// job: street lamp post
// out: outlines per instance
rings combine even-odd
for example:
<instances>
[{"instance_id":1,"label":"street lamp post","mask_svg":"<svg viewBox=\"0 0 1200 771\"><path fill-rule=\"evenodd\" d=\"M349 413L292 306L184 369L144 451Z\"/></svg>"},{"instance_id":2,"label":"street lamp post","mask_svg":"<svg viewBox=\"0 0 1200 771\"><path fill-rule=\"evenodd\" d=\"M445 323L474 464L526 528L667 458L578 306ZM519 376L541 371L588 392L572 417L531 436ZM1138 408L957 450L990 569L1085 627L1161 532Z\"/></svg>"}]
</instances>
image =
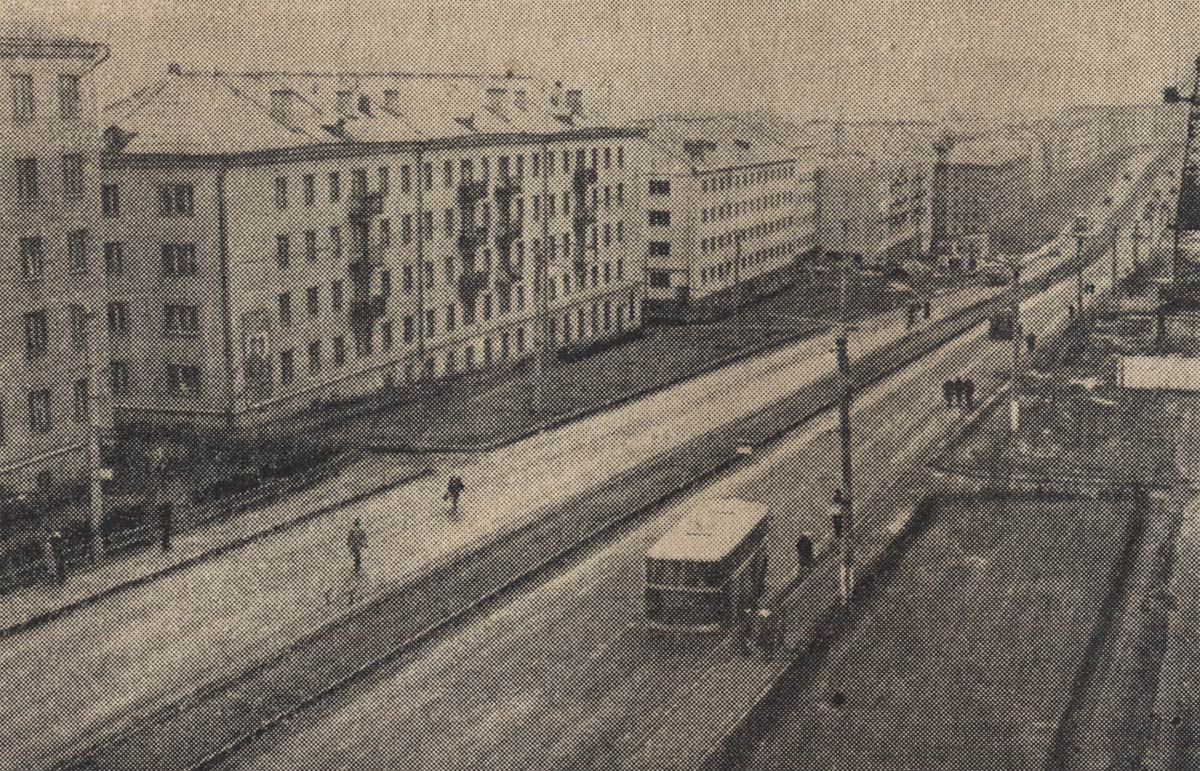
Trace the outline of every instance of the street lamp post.
<instances>
[{"instance_id":1,"label":"street lamp post","mask_svg":"<svg viewBox=\"0 0 1200 771\"><path fill-rule=\"evenodd\" d=\"M848 353L848 337L850 330L848 305L849 259L847 235L849 222L843 220L843 240L840 267L840 326L836 344L838 370L840 377L839 419L840 428L842 488L844 492L843 503L843 535L841 539L841 564L839 572L839 599L845 605L853 591L854 579L854 533L852 467L851 411L853 390Z\"/></svg>"},{"instance_id":2,"label":"street lamp post","mask_svg":"<svg viewBox=\"0 0 1200 771\"><path fill-rule=\"evenodd\" d=\"M742 316L741 307L743 299L740 270L742 258L742 247L744 231L740 229L734 232L735 248L734 273L733 302L734 306L734 321L735 349L740 350L742 339Z\"/></svg>"},{"instance_id":3,"label":"street lamp post","mask_svg":"<svg viewBox=\"0 0 1200 771\"><path fill-rule=\"evenodd\" d=\"M85 353L86 390L83 396L85 402L87 441L87 472L89 480L89 519L91 538L91 553L95 559L101 558L105 551L102 529L104 520L103 475L101 467L101 453L94 397L95 390L99 387L94 374L91 338L92 324L96 316L95 312L86 312L83 318Z\"/></svg>"},{"instance_id":4,"label":"street lamp post","mask_svg":"<svg viewBox=\"0 0 1200 771\"><path fill-rule=\"evenodd\" d=\"M1114 225L1111 236L1111 281L1116 313L1118 318L1122 310L1122 296L1118 272L1119 271L1118 240L1119 236L1118 227Z\"/></svg>"},{"instance_id":5,"label":"street lamp post","mask_svg":"<svg viewBox=\"0 0 1200 771\"><path fill-rule=\"evenodd\" d=\"M1023 338L1020 316L1022 298L1020 281L1021 269L1019 258L1014 258L1010 264L1011 278L1011 291L1010 295L1011 311L1012 373L1009 394L1010 428L1011 433L1015 437L1019 429L1020 421L1020 412L1018 392L1018 386L1020 381L1022 360L1021 349Z\"/></svg>"},{"instance_id":6,"label":"street lamp post","mask_svg":"<svg viewBox=\"0 0 1200 771\"><path fill-rule=\"evenodd\" d=\"M1077 218L1073 232L1076 244L1075 264L1076 270L1076 308L1082 322L1084 309L1083 286L1083 244L1087 237L1086 223Z\"/></svg>"}]
</instances>

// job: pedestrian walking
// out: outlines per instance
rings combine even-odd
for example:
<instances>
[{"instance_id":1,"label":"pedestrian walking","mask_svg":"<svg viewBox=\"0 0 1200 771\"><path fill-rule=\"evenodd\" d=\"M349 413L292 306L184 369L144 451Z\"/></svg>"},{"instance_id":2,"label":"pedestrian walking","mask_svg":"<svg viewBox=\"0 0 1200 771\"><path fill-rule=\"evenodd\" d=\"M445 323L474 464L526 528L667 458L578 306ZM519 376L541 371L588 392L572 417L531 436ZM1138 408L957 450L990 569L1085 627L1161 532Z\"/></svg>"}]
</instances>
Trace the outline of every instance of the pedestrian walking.
<instances>
[{"instance_id":1,"label":"pedestrian walking","mask_svg":"<svg viewBox=\"0 0 1200 771\"><path fill-rule=\"evenodd\" d=\"M799 537L796 544L798 574L803 572L811 567L814 561L814 546L812 534L808 532L804 532Z\"/></svg>"},{"instance_id":2,"label":"pedestrian walking","mask_svg":"<svg viewBox=\"0 0 1200 771\"><path fill-rule=\"evenodd\" d=\"M1075 314L1075 306L1073 303L1068 306L1068 318L1073 318Z\"/></svg>"},{"instance_id":3,"label":"pedestrian walking","mask_svg":"<svg viewBox=\"0 0 1200 771\"><path fill-rule=\"evenodd\" d=\"M159 523L161 542L161 548L163 553L169 552L171 548L171 542L173 531L173 504L170 502L164 502L158 508Z\"/></svg>"},{"instance_id":4,"label":"pedestrian walking","mask_svg":"<svg viewBox=\"0 0 1200 771\"><path fill-rule=\"evenodd\" d=\"M964 402L965 394L965 383L963 378L959 377L954 379L954 397L955 405L961 406Z\"/></svg>"},{"instance_id":5,"label":"pedestrian walking","mask_svg":"<svg viewBox=\"0 0 1200 771\"><path fill-rule=\"evenodd\" d=\"M966 405L969 409L974 407L975 386L972 378L967 378L964 383Z\"/></svg>"},{"instance_id":6,"label":"pedestrian walking","mask_svg":"<svg viewBox=\"0 0 1200 771\"><path fill-rule=\"evenodd\" d=\"M916 317L916 308L915 304L911 303L907 307L907 326L910 330L915 325Z\"/></svg>"},{"instance_id":7,"label":"pedestrian walking","mask_svg":"<svg viewBox=\"0 0 1200 771\"><path fill-rule=\"evenodd\" d=\"M54 530L48 537L48 542L47 544L50 554L52 569L52 579L57 585L62 586L65 582L65 545L63 535L60 530Z\"/></svg>"},{"instance_id":8,"label":"pedestrian walking","mask_svg":"<svg viewBox=\"0 0 1200 771\"><path fill-rule=\"evenodd\" d=\"M924 319L928 320L931 316L931 302L926 301L923 307L923 311Z\"/></svg>"},{"instance_id":9,"label":"pedestrian walking","mask_svg":"<svg viewBox=\"0 0 1200 771\"><path fill-rule=\"evenodd\" d=\"M451 509L450 513L453 518L458 512L459 500L462 492L466 487L461 477L457 475L452 475L449 479L447 485L447 490L442 500L451 502Z\"/></svg>"},{"instance_id":10,"label":"pedestrian walking","mask_svg":"<svg viewBox=\"0 0 1200 771\"><path fill-rule=\"evenodd\" d=\"M775 626L773 614L768 608L762 608L758 610L757 627L757 638L759 647L768 659L773 659L775 643Z\"/></svg>"},{"instance_id":11,"label":"pedestrian walking","mask_svg":"<svg viewBox=\"0 0 1200 771\"><path fill-rule=\"evenodd\" d=\"M361 525L361 520L357 517L347 536L347 545L352 557L354 574L357 575L361 574L362 564L362 551L365 549L367 542L366 534Z\"/></svg>"},{"instance_id":12,"label":"pedestrian walking","mask_svg":"<svg viewBox=\"0 0 1200 771\"><path fill-rule=\"evenodd\" d=\"M1028 353L1033 353L1035 349L1036 343L1036 335L1032 333L1026 334L1026 344Z\"/></svg>"},{"instance_id":13,"label":"pedestrian walking","mask_svg":"<svg viewBox=\"0 0 1200 771\"><path fill-rule=\"evenodd\" d=\"M954 398L953 382L948 379L943 382L943 389L944 399L948 408L952 407Z\"/></svg>"}]
</instances>

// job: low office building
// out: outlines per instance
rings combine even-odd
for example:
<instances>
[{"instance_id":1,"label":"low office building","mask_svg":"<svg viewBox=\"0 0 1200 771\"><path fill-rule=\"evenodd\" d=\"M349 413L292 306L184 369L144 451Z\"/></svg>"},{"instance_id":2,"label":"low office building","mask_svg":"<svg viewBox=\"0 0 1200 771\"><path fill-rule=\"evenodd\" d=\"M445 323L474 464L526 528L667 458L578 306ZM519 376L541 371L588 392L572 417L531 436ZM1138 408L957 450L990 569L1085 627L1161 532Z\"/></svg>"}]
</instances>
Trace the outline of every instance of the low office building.
<instances>
[{"instance_id":1,"label":"low office building","mask_svg":"<svg viewBox=\"0 0 1200 771\"><path fill-rule=\"evenodd\" d=\"M351 399L395 384L512 365L537 350L592 343L640 325L643 282L634 203L645 131L615 127L596 118L579 91L544 88L532 79L395 74L188 73L172 67L165 79L108 108L104 164L104 250L109 290L108 323L117 419L126 423L238 426L285 416L323 402Z\"/></svg>"},{"instance_id":2,"label":"low office building","mask_svg":"<svg viewBox=\"0 0 1200 771\"><path fill-rule=\"evenodd\" d=\"M794 280L798 260L813 251L816 207L814 172L785 145L763 128L735 119L662 119L651 122L645 187L643 195L647 281L646 314L662 320L684 320L717 315L750 298L769 293Z\"/></svg>"},{"instance_id":3,"label":"low office building","mask_svg":"<svg viewBox=\"0 0 1200 771\"><path fill-rule=\"evenodd\" d=\"M0 38L0 66L6 100L0 111L0 152L5 190L0 197L0 249L3 253L4 305L2 323L4 329L0 402L0 483L5 494L37 492L62 504L62 498L82 501L89 458L89 427L112 425L101 369L107 358L103 321L103 281L92 246L96 215L100 207L97 154L99 145L93 72L109 53L103 46L72 39Z\"/></svg>"}]
</instances>

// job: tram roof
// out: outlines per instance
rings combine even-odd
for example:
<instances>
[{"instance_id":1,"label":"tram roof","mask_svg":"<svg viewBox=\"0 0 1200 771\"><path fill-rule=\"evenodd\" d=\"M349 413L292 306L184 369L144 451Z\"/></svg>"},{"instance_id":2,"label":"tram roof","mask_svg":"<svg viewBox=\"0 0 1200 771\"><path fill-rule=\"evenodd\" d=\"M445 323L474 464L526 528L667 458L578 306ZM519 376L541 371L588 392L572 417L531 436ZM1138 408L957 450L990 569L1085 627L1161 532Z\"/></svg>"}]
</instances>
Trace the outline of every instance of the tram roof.
<instances>
[{"instance_id":1,"label":"tram roof","mask_svg":"<svg viewBox=\"0 0 1200 771\"><path fill-rule=\"evenodd\" d=\"M647 554L649 559L710 562L722 559L741 543L768 515L768 508L761 503L734 499L704 501L688 512L650 548Z\"/></svg>"}]
</instances>

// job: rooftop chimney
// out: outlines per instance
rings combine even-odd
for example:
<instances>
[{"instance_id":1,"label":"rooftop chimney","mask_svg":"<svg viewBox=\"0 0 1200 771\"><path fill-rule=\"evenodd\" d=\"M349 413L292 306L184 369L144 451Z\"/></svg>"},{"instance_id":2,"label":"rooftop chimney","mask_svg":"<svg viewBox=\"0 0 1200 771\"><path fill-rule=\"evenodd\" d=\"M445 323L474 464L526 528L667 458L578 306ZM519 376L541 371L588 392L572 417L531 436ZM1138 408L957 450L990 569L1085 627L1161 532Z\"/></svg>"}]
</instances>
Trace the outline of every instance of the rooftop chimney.
<instances>
[{"instance_id":1,"label":"rooftop chimney","mask_svg":"<svg viewBox=\"0 0 1200 771\"><path fill-rule=\"evenodd\" d=\"M338 91L336 94L336 109L339 115L346 116L350 114L352 107L352 91Z\"/></svg>"},{"instance_id":2,"label":"rooftop chimney","mask_svg":"<svg viewBox=\"0 0 1200 771\"><path fill-rule=\"evenodd\" d=\"M182 74L182 69L180 64L176 63L170 63L167 68L168 74L177 76Z\"/></svg>"},{"instance_id":3,"label":"rooftop chimney","mask_svg":"<svg viewBox=\"0 0 1200 771\"><path fill-rule=\"evenodd\" d=\"M581 115L583 111L582 106L582 91L577 89L573 89L565 91L565 106L567 114L571 116L576 116Z\"/></svg>"},{"instance_id":4,"label":"rooftop chimney","mask_svg":"<svg viewBox=\"0 0 1200 771\"><path fill-rule=\"evenodd\" d=\"M527 110L526 99L526 91L522 89L514 91L514 105L516 109L523 110Z\"/></svg>"},{"instance_id":5,"label":"rooftop chimney","mask_svg":"<svg viewBox=\"0 0 1200 771\"><path fill-rule=\"evenodd\" d=\"M272 119L290 128L294 128L294 106L296 95L294 91L288 90L275 90L271 92L270 97L269 114Z\"/></svg>"},{"instance_id":6,"label":"rooftop chimney","mask_svg":"<svg viewBox=\"0 0 1200 771\"><path fill-rule=\"evenodd\" d=\"M369 116L371 115L371 104L370 97L365 94L360 94L358 101L358 108L360 112Z\"/></svg>"},{"instance_id":7,"label":"rooftop chimney","mask_svg":"<svg viewBox=\"0 0 1200 771\"><path fill-rule=\"evenodd\" d=\"M384 90L384 110L395 113L399 111L399 94L398 90L392 89Z\"/></svg>"},{"instance_id":8,"label":"rooftop chimney","mask_svg":"<svg viewBox=\"0 0 1200 771\"><path fill-rule=\"evenodd\" d=\"M507 91L503 88L491 87L486 90L487 100L486 104L488 110L498 115L503 116L504 104L504 98Z\"/></svg>"}]
</instances>

